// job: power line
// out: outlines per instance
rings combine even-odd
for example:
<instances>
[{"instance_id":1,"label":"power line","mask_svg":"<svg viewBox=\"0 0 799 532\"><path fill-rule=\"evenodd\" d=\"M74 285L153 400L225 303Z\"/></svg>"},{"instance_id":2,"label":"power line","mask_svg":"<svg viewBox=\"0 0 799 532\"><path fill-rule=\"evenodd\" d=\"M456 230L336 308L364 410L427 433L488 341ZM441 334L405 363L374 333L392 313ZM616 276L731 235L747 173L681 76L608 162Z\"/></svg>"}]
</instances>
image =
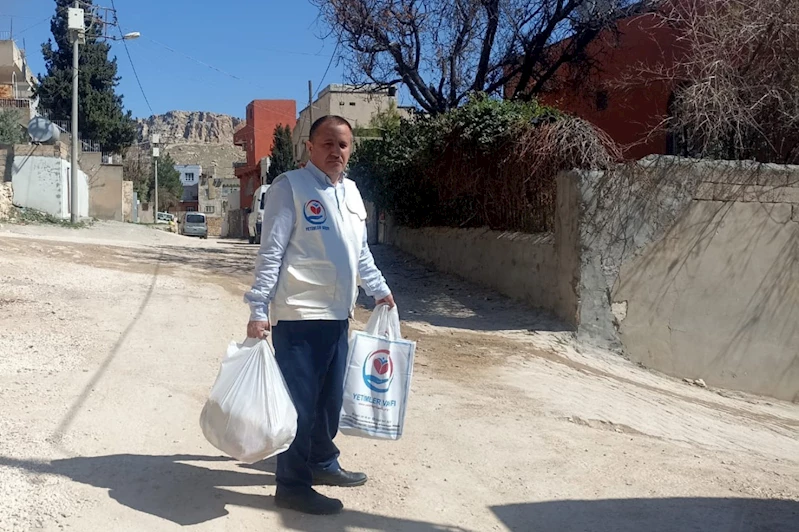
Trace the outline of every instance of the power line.
<instances>
[{"instance_id":1,"label":"power line","mask_svg":"<svg viewBox=\"0 0 799 532\"><path fill-rule=\"evenodd\" d=\"M117 21L117 27L133 72L136 80L146 104L153 116L155 113L144 90L135 66L128 46L121 28ZM111 0L111 4L114 11L114 17L117 18L117 13L114 0Z\"/></svg>"}]
</instances>

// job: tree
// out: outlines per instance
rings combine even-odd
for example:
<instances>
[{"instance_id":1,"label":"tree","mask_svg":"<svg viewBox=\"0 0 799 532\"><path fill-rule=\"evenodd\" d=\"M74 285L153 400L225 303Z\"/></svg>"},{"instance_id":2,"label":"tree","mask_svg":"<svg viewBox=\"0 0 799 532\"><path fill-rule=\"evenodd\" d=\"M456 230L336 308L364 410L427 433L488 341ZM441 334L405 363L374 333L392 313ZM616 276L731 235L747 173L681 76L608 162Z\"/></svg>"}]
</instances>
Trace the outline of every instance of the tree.
<instances>
[{"instance_id":1,"label":"tree","mask_svg":"<svg viewBox=\"0 0 799 532\"><path fill-rule=\"evenodd\" d=\"M81 138L99 143L107 152L119 152L132 144L136 137L135 125L130 112L123 111L122 96L115 93L118 82L116 58L109 60L108 55L110 48L108 44L99 40L102 31L100 23L89 26L86 32L86 43L80 46L79 106L78 115ZM39 77L41 81L36 91L42 107L48 111L52 120L67 120L71 119L72 48L67 27L67 8L72 7L73 2L69 0L56 0L56 12L51 21L52 38L41 46L48 74ZM82 4L89 18L92 5L91 0L83 0Z\"/></svg>"},{"instance_id":2,"label":"tree","mask_svg":"<svg viewBox=\"0 0 799 532\"><path fill-rule=\"evenodd\" d=\"M26 138L19 123L19 116L15 109L0 109L0 144L16 144L25 142Z\"/></svg>"},{"instance_id":3,"label":"tree","mask_svg":"<svg viewBox=\"0 0 799 532\"><path fill-rule=\"evenodd\" d=\"M178 205L182 198L184 188L180 178L180 172L175 169L175 162L169 153L166 153L158 159L158 200L159 204L158 209L159 212L165 212L170 208ZM149 182L148 198L154 199L155 180L154 175L154 163L152 169L153 173Z\"/></svg>"},{"instance_id":4,"label":"tree","mask_svg":"<svg viewBox=\"0 0 799 532\"><path fill-rule=\"evenodd\" d=\"M132 181L134 190L140 200L145 202L149 201L149 195L152 187L151 182L153 177L152 164L151 158L145 154L144 150L140 149L137 145L128 149L125 154L123 162L123 175L125 180Z\"/></svg>"},{"instance_id":5,"label":"tree","mask_svg":"<svg viewBox=\"0 0 799 532\"><path fill-rule=\"evenodd\" d=\"M672 114L667 125L675 142L676 151L681 154L730 159L755 159L762 162L799 163L799 52L799 11L795 0L668 0L659 12L660 23L679 30L678 46L685 51L673 66L644 70L646 76L669 80L675 87Z\"/></svg>"},{"instance_id":6,"label":"tree","mask_svg":"<svg viewBox=\"0 0 799 532\"><path fill-rule=\"evenodd\" d=\"M386 86L403 83L422 109L431 114L438 114L462 105L470 93L498 94L513 80L510 97L528 99L534 97L563 65L586 60L586 46L619 18L650 9L654 0L311 0L320 10L322 18L338 41L338 58L348 64L348 76L353 83Z\"/></svg>"},{"instance_id":7,"label":"tree","mask_svg":"<svg viewBox=\"0 0 799 532\"><path fill-rule=\"evenodd\" d=\"M281 174L296 168L293 152L293 144L291 127L287 125L286 126L278 125L275 129L269 169L267 176L267 183L271 184L273 180Z\"/></svg>"}]
</instances>

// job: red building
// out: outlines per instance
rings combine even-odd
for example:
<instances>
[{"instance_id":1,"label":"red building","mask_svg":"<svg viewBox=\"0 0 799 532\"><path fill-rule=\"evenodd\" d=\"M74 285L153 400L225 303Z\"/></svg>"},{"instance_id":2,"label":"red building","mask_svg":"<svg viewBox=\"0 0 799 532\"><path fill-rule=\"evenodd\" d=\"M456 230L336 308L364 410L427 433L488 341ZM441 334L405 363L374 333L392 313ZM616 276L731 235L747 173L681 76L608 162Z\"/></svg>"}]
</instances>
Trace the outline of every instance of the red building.
<instances>
[{"instance_id":1,"label":"red building","mask_svg":"<svg viewBox=\"0 0 799 532\"><path fill-rule=\"evenodd\" d=\"M618 20L615 30L607 30L587 47L586 52L597 64L596 69L586 77L576 69L567 65L560 70L548 88L539 98L541 102L587 120L603 130L622 147L627 158L636 159L652 154L667 154L673 150L665 128L661 127L669 115L675 82L660 73L671 68L683 52L678 43L678 31L666 25L653 13L645 13Z\"/></svg>"},{"instance_id":2,"label":"red building","mask_svg":"<svg viewBox=\"0 0 799 532\"><path fill-rule=\"evenodd\" d=\"M234 144L243 147L246 153L246 163L235 167L235 176L240 179L241 186L240 190L241 208L247 209L251 208L252 197L255 191L262 183L262 175L266 174L265 158L270 156L273 148L274 131L278 125L288 125L293 129L296 124L296 102L292 100L254 100L246 107L246 125L234 134Z\"/></svg>"}]
</instances>

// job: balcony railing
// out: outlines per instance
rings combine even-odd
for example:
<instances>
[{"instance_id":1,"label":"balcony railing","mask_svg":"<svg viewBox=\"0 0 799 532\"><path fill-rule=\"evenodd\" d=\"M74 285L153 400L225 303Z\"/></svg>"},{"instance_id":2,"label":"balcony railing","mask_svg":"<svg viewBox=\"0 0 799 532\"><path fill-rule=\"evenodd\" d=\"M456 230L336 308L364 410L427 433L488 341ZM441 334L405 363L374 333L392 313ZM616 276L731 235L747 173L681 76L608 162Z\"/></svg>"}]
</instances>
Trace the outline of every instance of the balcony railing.
<instances>
[{"instance_id":1,"label":"balcony railing","mask_svg":"<svg viewBox=\"0 0 799 532\"><path fill-rule=\"evenodd\" d=\"M0 108L10 108L29 109L32 104L29 99L7 98L0 98Z\"/></svg>"}]
</instances>

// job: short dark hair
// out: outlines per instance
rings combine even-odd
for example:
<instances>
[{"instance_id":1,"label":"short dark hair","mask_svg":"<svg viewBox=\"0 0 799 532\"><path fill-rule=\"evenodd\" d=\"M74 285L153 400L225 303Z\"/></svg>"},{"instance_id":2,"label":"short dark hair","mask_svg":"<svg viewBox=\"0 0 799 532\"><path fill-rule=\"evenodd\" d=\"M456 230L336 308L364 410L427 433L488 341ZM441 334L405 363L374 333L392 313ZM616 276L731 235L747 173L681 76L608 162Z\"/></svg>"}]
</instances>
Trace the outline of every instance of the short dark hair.
<instances>
[{"instance_id":1,"label":"short dark hair","mask_svg":"<svg viewBox=\"0 0 799 532\"><path fill-rule=\"evenodd\" d=\"M353 128L347 119L338 115L326 115L316 120L311 126L309 136L309 140L312 141L317 131L320 127L326 123L330 122L334 125L345 125L353 133Z\"/></svg>"}]
</instances>

